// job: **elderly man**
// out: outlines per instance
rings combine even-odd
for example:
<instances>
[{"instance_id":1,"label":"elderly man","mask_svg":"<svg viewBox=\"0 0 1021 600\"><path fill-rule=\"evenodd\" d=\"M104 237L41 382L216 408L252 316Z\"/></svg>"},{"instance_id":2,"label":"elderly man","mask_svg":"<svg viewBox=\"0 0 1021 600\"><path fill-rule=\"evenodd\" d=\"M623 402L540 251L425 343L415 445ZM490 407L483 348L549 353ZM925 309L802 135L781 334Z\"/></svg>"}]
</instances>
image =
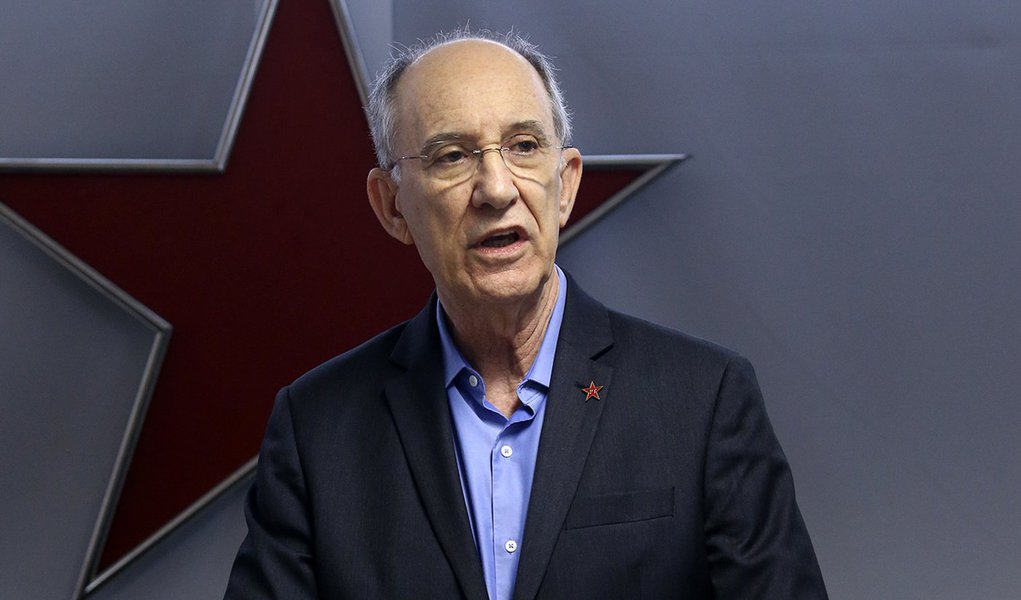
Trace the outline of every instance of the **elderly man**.
<instances>
[{"instance_id":1,"label":"elderly man","mask_svg":"<svg viewBox=\"0 0 1021 600\"><path fill-rule=\"evenodd\" d=\"M459 33L405 51L379 76L368 107L380 166L368 174L369 203L385 230L400 242L415 246L435 281L435 297L417 317L312 370L281 391L268 427L246 513L249 529L231 574L227 598L514 598L825 598L824 586L795 499L790 471L768 421L748 361L717 346L608 310L588 296L554 264L559 232L569 218L582 173L582 157L569 143L569 120L550 64L533 46L515 37L492 39Z\"/></svg>"}]
</instances>

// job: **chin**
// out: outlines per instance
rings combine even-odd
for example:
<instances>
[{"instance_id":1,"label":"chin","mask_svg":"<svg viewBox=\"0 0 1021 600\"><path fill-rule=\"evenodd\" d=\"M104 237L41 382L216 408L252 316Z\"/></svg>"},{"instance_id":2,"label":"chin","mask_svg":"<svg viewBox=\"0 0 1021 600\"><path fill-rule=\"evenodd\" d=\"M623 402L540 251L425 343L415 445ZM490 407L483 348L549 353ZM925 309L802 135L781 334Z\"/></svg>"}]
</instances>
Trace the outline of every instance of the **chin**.
<instances>
[{"instance_id":1,"label":"chin","mask_svg":"<svg viewBox=\"0 0 1021 600\"><path fill-rule=\"evenodd\" d=\"M549 280L549 275L534 269L514 269L497 273L487 274L480 277L473 278L474 295L480 300L493 303L514 302L537 297L544 284Z\"/></svg>"}]
</instances>

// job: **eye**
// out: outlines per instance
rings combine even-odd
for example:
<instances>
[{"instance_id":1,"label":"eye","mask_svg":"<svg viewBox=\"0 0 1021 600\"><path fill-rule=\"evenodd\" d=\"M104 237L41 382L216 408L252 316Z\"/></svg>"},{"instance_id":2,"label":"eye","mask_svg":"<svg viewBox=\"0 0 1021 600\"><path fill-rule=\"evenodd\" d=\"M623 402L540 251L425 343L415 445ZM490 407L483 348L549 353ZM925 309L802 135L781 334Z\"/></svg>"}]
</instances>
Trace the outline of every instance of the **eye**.
<instances>
[{"instance_id":1,"label":"eye","mask_svg":"<svg viewBox=\"0 0 1021 600\"><path fill-rule=\"evenodd\" d=\"M512 138L507 142L506 146L511 153L520 156L530 156L536 154L541 148L539 141L534 137L526 135L520 135Z\"/></svg>"},{"instance_id":2,"label":"eye","mask_svg":"<svg viewBox=\"0 0 1021 600\"><path fill-rule=\"evenodd\" d=\"M430 155L429 163L441 166L447 166L461 163L469 157L470 152L459 146L453 145L449 145L438 148Z\"/></svg>"}]
</instances>

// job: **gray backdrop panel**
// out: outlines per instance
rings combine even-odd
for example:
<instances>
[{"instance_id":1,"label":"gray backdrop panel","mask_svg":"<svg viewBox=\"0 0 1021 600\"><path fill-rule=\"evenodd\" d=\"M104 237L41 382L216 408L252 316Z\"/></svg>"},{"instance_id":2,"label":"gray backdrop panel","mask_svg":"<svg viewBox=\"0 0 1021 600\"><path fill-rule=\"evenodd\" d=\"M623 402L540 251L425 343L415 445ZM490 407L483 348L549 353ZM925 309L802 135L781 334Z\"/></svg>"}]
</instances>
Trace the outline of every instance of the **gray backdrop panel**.
<instances>
[{"instance_id":1,"label":"gray backdrop panel","mask_svg":"<svg viewBox=\"0 0 1021 600\"><path fill-rule=\"evenodd\" d=\"M192 0L169 2L156 0L72 2L65 0L26 1L0 0L0 80L6 83L0 90L0 158L80 158L213 159L263 0Z\"/></svg>"},{"instance_id":2,"label":"gray backdrop panel","mask_svg":"<svg viewBox=\"0 0 1021 600\"><path fill-rule=\"evenodd\" d=\"M114 469L158 334L151 323L139 319L16 229L0 213L0 508L0 599L71 599Z\"/></svg>"},{"instance_id":3,"label":"gray backdrop panel","mask_svg":"<svg viewBox=\"0 0 1021 600\"><path fill-rule=\"evenodd\" d=\"M177 528L167 537L89 595L89 600L181 600L218 600L223 597L234 556L246 532L243 514L243 503L250 479L246 479L238 485L234 485L194 517Z\"/></svg>"}]
</instances>

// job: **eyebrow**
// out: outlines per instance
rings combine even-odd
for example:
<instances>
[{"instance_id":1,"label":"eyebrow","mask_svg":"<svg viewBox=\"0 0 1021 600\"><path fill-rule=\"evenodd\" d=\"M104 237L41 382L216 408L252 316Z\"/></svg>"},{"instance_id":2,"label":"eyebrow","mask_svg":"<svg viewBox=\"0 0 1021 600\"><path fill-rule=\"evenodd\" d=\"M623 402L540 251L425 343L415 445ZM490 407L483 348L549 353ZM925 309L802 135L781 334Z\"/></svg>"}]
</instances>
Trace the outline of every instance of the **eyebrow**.
<instances>
[{"instance_id":1,"label":"eyebrow","mask_svg":"<svg viewBox=\"0 0 1021 600\"><path fill-rule=\"evenodd\" d=\"M540 142L544 143L548 142L548 137L541 121L535 120L525 120L513 123L505 129L506 134L501 141L505 140L511 136L522 133L527 133L536 137ZM424 141L420 151L424 152L432 146L440 143L466 139L471 137L462 132L441 132L431 136Z\"/></svg>"},{"instance_id":2,"label":"eyebrow","mask_svg":"<svg viewBox=\"0 0 1021 600\"><path fill-rule=\"evenodd\" d=\"M537 120L526 120L517 122L511 125L509 129L511 135L519 133L528 133L533 135L542 142L547 142L547 134L542 122Z\"/></svg>"},{"instance_id":3,"label":"eyebrow","mask_svg":"<svg viewBox=\"0 0 1021 600\"><path fill-rule=\"evenodd\" d=\"M440 143L463 139L466 137L463 133L455 132L442 132L433 135L426 139L421 147L421 151L423 152L432 146Z\"/></svg>"}]
</instances>

